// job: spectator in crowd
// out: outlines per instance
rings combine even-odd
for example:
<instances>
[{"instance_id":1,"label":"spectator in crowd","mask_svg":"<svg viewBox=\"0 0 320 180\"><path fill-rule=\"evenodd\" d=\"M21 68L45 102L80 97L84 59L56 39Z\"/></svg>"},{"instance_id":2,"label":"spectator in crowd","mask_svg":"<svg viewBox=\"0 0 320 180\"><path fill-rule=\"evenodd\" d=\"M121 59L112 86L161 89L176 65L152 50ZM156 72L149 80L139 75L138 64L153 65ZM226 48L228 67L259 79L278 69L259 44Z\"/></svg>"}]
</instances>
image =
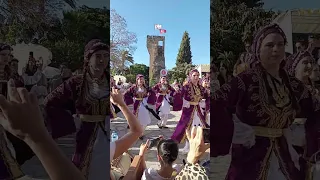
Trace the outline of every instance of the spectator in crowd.
<instances>
[{"instance_id":1,"label":"spectator in crowd","mask_svg":"<svg viewBox=\"0 0 320 180\"><path fill-rule=\"evenodd\" d=\"M160 164L160 169L158 170L151 168L149 168L145 167L145 170L141 180L160 180L171 179L175 177L181 169L179 169L177 165L173 165L173 163L177 160L179 151L179 148L177 143L171 139L161 139L158 144L157 147L157 157ZM144 156L148 149L149 149L148 145L152 141L148 140L145 144L141 144L140 151L139 155L143 157L143 161L144 160Z\"/></svg>"}]
</instances>

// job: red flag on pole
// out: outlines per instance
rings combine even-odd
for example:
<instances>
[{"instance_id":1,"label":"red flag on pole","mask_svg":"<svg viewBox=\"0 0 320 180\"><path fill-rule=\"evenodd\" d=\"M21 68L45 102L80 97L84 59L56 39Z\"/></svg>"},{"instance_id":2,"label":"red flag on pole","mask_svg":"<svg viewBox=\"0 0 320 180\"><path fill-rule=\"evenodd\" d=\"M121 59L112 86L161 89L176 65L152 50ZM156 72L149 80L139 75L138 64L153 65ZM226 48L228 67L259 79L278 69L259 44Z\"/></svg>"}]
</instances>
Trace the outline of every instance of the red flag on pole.
<instances>
[{"instance_id":1,"label":"red flag on pole","mask_svg":"<svg viewBox=\"0 0 320 180\"><path fill-rule=\"evenodd\" d=\"M166 30L164 29L160 29L160 34L162 34L166 33Z\"/></svg>"}]
</instances>

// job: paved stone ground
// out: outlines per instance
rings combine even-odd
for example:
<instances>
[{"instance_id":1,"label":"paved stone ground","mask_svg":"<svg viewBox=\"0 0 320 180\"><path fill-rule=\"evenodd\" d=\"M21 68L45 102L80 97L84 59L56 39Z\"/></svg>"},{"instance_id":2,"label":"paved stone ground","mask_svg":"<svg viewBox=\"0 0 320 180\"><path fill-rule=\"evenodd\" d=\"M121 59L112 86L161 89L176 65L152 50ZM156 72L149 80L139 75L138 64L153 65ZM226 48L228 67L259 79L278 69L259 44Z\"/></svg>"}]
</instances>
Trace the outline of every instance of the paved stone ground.
<instances>
[{"instance_id":1,"label":"paved stone ground","mask_svg":"<svg viewBox=\"0 0 320 180\"><path fill-rule=\"evenodd\" d=\"M147 138L157 137L162 134L166 138L170 138L179 119L181 115L181 112L171 112L167 125L170 128L166 129L159 129L157 125L156 126L157 120L154 118L152 118L152 123L146 128L145 135L145 139L142 141L139 139L129 151L132 155L136 155L139 153L139 149L142 142L146 142ZM225 176L227 169L229 165L229 161L230 157L226 156L209 160L211 164L210 173L210 179L223 180ZM37 157L35 157L24 164L22 168L25 173L30 176L34 178L43 179L49 179L43 167L39 161ZM69 158L71 158L74 151L74 134L66 137L62 138L57 141L62 150L66 153ZM117 115L120 116L111 123L111 129L118 132L120 137L124 135L127 131L127 124L125 119L123 119L123 115L120 113ZM146 157L146 161L147 167L159 168L159 164L156 157L156 148L152 148L152 149L148 151ZM186 158L186 155L180 154L176 163L178 164L182 164L182 160ZM210 158L208 152L202 159L206 159ZM183 148L184 144L179 144L180 148Z\"/></svg>"},{"instance_id":2,"label":"paved stone ground","mask_svg":"<svg viewBox=\"0 0 320 180\"><path fill-rule=\"evenodd\" d=\"M47 174L42 165L37 157L33 157L32 159L28 161L22 166L22 170L29 176L40 180L49 179ZM71 136L67 136L58 140L57 141L59 145L65 154L71 159L74 151L74 144L75 140L74 135L69 135Z\"/></svg>"}]
</instances>

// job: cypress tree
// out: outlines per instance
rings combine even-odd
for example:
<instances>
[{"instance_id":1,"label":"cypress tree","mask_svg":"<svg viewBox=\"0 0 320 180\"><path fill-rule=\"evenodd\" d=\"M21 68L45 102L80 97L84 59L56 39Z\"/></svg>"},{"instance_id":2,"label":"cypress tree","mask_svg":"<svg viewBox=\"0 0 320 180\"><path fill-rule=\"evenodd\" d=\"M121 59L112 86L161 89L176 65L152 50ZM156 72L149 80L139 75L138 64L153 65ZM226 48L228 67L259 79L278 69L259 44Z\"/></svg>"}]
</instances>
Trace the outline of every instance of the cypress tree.
<instances>
[{"instance_id":1,"label":"cypress tree","mask_svg":"<svg viewBox=\"0 0 320 180\"><path fill-rule=\"evenodd\" d=\"M179 50L176 61L176 66L178 66L183 63L192 64L192 55L190 45L190 39L189 35L187 31L185 31L183 35Z\"/></svg>"}]
</instances>

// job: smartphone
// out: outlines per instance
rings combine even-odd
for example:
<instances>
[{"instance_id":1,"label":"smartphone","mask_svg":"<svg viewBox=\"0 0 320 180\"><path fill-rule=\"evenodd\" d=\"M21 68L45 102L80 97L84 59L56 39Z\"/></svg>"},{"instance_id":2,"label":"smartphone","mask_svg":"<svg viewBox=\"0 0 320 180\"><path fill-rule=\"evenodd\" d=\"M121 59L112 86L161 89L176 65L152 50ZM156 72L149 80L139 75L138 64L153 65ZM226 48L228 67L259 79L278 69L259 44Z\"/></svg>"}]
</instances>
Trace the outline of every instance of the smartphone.
<instances>
[{"instance_id":1,"label":"smartphone","mask_svg":"<svg viewBox=\"0 0 320 180\"><path fill-rule=\"evenodd\" d=\"M203 128L203 133L204 143L210 143L210 128Z\"/></svg>"},{"instance_id":2,"label":"smartphone","mask_svg":"<svg viewBox=\"0 0 320 180\"><path fill-rule=\"evenodd\" d=\"M160 141L162 138L160 137L155 138L149 139L148 149L152 149L150 148L157 146Z\"/></svg>"}]
</instances>

